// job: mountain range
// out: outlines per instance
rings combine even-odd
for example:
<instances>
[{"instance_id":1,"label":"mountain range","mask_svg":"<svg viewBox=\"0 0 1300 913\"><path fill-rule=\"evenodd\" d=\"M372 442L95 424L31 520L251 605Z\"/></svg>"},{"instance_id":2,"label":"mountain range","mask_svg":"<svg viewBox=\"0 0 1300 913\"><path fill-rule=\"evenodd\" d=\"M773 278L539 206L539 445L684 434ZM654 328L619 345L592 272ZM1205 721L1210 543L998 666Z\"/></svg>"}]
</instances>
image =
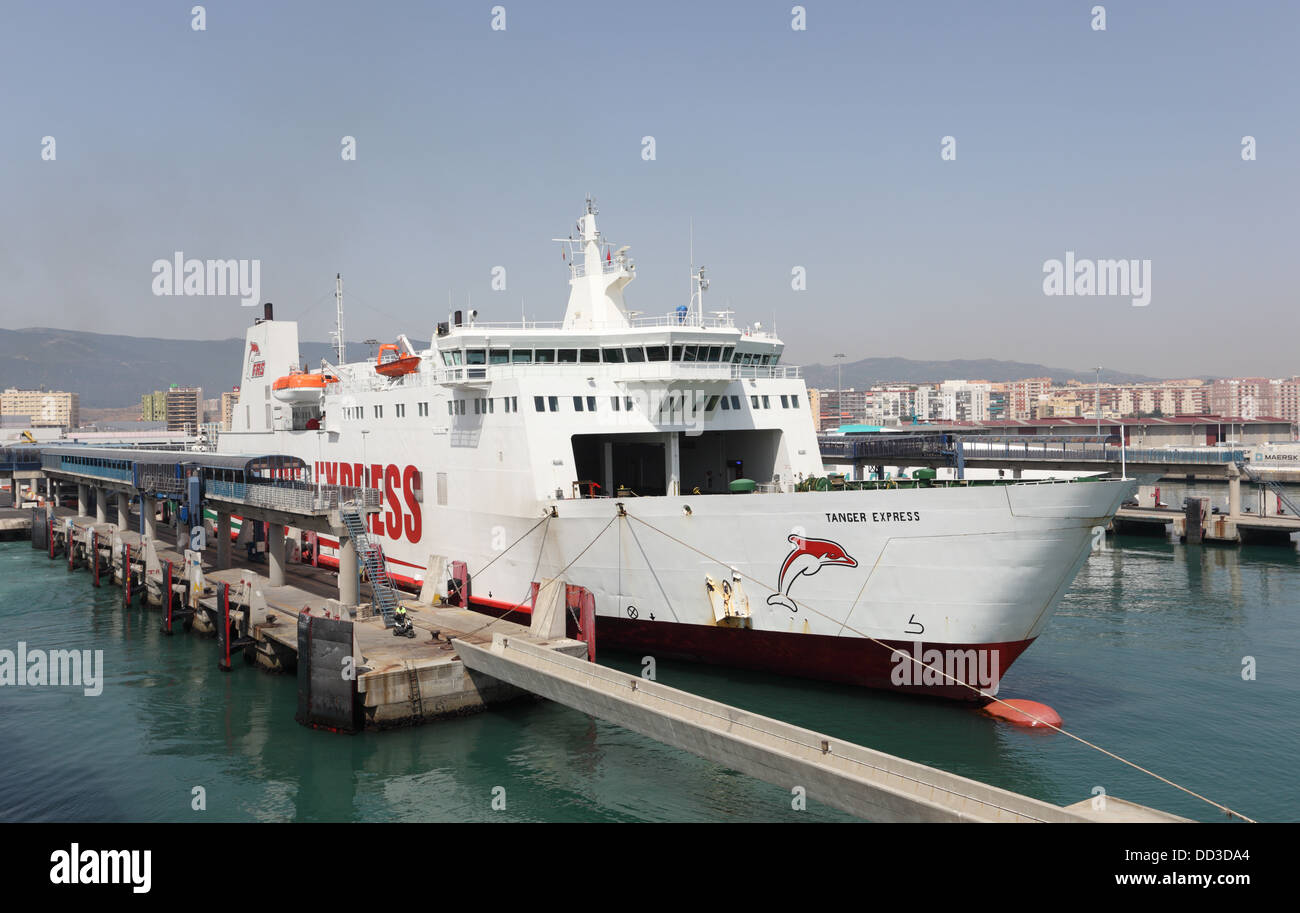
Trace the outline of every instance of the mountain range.
<instances>
[{"instance_id":1,"label":"mountain range","mask_svg":"<svg viewBox=\"0 0 1300 913\"><path fill-rule=\"evenodd\" d=\"M243 341L236 338L217 340L175 340L102 334L50 328L29 328L17 330L0 330L0 387L73 391L80 394L80 405L85 408L123 407L138 403L143 394L175 385L203 387L205 398L214 398L238 382ZM1071 379L1089 383L1096 377L1092 371L1053 368L1037 364L992 360L919 361L901 358L877 357L842 363L842 386L860 388L884 382L917 383L959 378L997 382L1045 376L1062 383ZM814 364L802 369L810 387L834 388L837 383L837 366ZM334 346L323 342L303 342L300 349L304 363L317 367L322 357L334 358ZM1122 383L1149 382L1157 378L1106 370L1101 373L1103 382ZM349 361L373 357L373 348L359 342L346 347Z\"/></svg>"}]
</instances>

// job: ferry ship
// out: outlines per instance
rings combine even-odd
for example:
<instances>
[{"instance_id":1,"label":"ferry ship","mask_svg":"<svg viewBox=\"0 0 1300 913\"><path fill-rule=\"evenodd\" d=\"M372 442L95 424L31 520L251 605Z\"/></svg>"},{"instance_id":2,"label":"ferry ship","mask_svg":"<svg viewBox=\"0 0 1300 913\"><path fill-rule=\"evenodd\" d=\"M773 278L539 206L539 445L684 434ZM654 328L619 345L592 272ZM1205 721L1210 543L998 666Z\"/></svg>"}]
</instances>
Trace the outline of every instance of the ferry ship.
<instances>
[{"instance_id":1,"label":"ferry ship","mask_svg":"<svg viewBox=\"0 0 1300 913\"><path fill-rule=\"evenodd\" d=\"M464 561L477 608L527 611L534 582L557 577L594 595L598 643L605 647L840 682L974 700L996 693L998 676L1038 637L1090 551L1095 528L1107 523L1134 483L1103 479L973 485L945 483L867 490L807 490L806 480L824 475L808 392L798 368L782 363L783 343L769 328L737 326L730 311L705 311L705 270L693 267L690 302L653 316L629 309L624 293L637 274L628 249L603 237L589 198L571 236L559 240L570 278L567 309L561 322L484 322L473 310L453 312L431 329L430 345L417 351L404 335L373 361L321 365L319 372L301 367L296 322L263 318L248 330L232 430L219 435L222 452L295 454L313 467L316 482L381 488L385 508L370 521L395 581L418 587L429 568ZM911 673L907 657L972 657L969 669L953 678ZM338 541L320 537L317 556L325 563L335 556ZM337 351L343 353L341 297Z\"/></svg>"}]
</instances>

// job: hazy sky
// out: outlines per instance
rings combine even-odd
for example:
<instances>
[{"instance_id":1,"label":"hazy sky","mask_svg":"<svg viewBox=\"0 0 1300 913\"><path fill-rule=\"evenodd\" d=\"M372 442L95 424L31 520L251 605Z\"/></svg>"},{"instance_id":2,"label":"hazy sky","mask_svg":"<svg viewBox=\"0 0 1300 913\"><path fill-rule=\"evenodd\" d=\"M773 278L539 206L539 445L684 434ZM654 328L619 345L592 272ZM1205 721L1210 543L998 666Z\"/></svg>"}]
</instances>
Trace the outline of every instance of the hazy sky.
<instances>
[{"instance_id":1,"label":"hazy sky","mask_svg":"<svg viewBox=\"0 0 1300 913\"><path fill-rule=\"evenodd\" d=\"M228 297L155 297L151 264L180 250L188 257L260 259L262 294L309 339L325 339L333 324L333 274L344 274L349 339L407 334L424 345L449 301L471 298L484 319L561 318L568 278L553 238L570 232L588 191L597 198L603 233L631 246L640 277L627 291L631 307L663 313L688 300L688 220L694 215L696 260L710 267L710 308L734 307L739 321L775 321L792 363L891 355L928 359L991 357L1172 376L1300 373L1297 303L1300 3L1106 2L1106 31L1092 29L1092 2L806 2L806 31L792 30L791 2L502 2L507 29L492 30L492 3L206 3L206 31L192 30L191 3L5 2L0 9L0 323L194 339L240 335L253 313ZM1043 294L1044 261L1076 258L1151 260L1151 300ZM341 159L342 137L356 137L356 161ZM491 290L492 268L506 267L506 291ZM1257 160L1242 160L1242 137L1255 136ZM791 289L793 267L806 268L807 290ZM942 137L955 138L956 160L941 159ZM655 160L644 160L642 137L654 136ZM45 136L55 139L55 161L42 160Z\"/></svg>"}]
</instances>

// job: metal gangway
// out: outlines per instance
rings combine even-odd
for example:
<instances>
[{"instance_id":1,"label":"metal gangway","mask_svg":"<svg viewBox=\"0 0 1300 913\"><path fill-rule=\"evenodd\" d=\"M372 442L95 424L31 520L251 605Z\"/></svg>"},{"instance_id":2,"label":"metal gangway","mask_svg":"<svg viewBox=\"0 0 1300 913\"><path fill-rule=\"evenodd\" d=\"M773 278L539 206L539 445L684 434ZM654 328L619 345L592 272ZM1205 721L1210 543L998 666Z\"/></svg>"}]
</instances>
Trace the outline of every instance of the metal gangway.
<instances>
[{"instance_id":1,"label":"metal gangway","mask_svg":"<svg viewBox=\"0 0 1300 913\"><path fill-rule=\"evenodd\" d=\"M373 603L382 616L386 627L394 627L398 601L395 586L388 573L384 556L379 544L372 541L366 530L362 503L355 501L347 501L340 506L339 513L357 552L358 557L365 568L371 585Z\"/></svg>"},{"instance_id":2,"label":"metal gangway","mask_svg":"<svg viewBox=\"0 0 1300 913\"><path fill-rule=\"evenodd\" d=\"M1300 517L1300 508L1291 499L1283 487L1276 482L1263 476L1254 470L1243 460L1237 460L1236 465L1238 470L1252 482L1265 485L1271 493L1275 494L1291 513L1293 516Z\"/></svg>"}]
</instances>

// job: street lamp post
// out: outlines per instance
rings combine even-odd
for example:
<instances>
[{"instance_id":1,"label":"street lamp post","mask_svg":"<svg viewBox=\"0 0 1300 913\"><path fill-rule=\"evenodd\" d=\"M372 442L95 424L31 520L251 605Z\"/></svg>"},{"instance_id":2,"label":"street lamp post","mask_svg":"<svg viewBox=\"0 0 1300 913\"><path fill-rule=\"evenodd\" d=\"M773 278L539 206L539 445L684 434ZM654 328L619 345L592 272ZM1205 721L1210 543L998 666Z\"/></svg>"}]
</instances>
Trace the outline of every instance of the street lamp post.
<instances>
[{"instance_id":1,"label":"street lamp post","mask_svg":"<svg viewBox=\"0 0 1300 913\"><path fill-rule=\"evenodd\" d=\"M1100 373L1103 366L1096 366L1096 389L1095 402L1096 432L1098 437L1100 437L1100 420L1101 416L1100 411Z\"/></svg>"},{"instance_id":2,"label":"street lamp post","mask_svg":"<svg viewBox=\"0 0 1300 913\"><path fill-rule=\"evenodd\" d=\"M835 353L833 357L836 361L837 371L837 428L843 424L843 418L844 414L842 398L843 393L842 388L842 360L847 356L843 353Z\"/></svg>"}]
</instances>

